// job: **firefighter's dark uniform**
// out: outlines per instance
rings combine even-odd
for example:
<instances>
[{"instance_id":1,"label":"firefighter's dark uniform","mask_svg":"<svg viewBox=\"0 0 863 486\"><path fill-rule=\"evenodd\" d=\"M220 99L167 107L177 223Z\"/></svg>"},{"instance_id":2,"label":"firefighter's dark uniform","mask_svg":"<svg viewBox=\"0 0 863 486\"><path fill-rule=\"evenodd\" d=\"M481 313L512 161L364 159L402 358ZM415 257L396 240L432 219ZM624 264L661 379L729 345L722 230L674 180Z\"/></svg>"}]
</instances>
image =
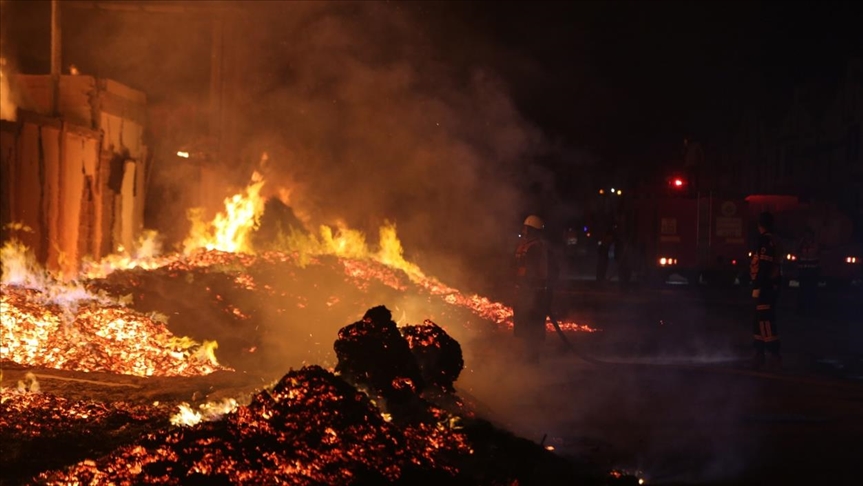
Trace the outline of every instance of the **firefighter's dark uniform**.
<instances>
[{"instance_id":1,"label":"firefighter's dark uniform","mask_svg":"<svg viewBox=\"0 0 863 486\"><path fill-rule=\"evenodd\" d=\"M753 290L757 291L755 315L753 326L753 342L756 353L756 366L762 365L766 349L774 356L779 359L780 343L779 332L776 320L775 307L781 281L779 258L774 236L769 232L765 232L759 236L758 246L753 254L749 272L753 282Z\"/></svg>"},{"instance_id":2,"label":"firefighter's dark uniform","mask_svg":"<svg viewBox=\"0 0 863 486\"><path fill-rule=\"evenodd\" d=\"M817 287L820 274L820 259L818 246L811 236L807 236L802 240L798 250L798 277L800 285L799 290L798 313L805 315L810 315L816 310L817 294Z\"/></svg>"},{"instance_id":3,"label":"firefighter's dark uniform","mask_svg":"<svg viewBox=\"0 0 863 486\"><path fill-rule=\"evenodd\" d=\"M551 283L551 256L547 242L538 235L531 235L524 238L516 248L514 261L515 273L515 296L513 310L514 336L524 341L527 350L528 358L534 360L538 358L541 346L546 334L546 318L549 314L552 294Z\"/></svg>"},{"instance_id":4,"label":"firefighter's dark uniform","mask_svg":"<svg viewBox=\"0 0 863 486\"><path fill-rule=\"evenodd\" d=\"M596 278L597 282L604 282L607 277L607 272L609 264L611 246L615 241L615 234L609 229L598 243L597 250L597 257Z\"/></svg>"}]
</instances>

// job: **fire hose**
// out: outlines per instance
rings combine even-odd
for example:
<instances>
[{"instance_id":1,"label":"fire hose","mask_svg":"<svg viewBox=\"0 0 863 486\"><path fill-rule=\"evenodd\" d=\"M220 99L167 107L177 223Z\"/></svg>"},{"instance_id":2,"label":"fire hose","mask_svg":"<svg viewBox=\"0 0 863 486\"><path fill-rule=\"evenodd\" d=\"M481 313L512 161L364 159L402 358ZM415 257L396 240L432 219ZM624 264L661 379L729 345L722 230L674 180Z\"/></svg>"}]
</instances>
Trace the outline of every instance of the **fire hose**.
<instances>
[{"instance_id":1,"label":"fire hose","mask_svg":"<svg viewBox=\"0 0 863 486\"><path fill-rule=\"evenodd\" d=\"M566 335L562 330L559 324L559 321L554 312L550 310L548 317L552 324L556 332L556 333L569 351L581 359L590 363L598 365L609 364L591 357L579 351L569 340Z\"/></svg>"}]
</instances>

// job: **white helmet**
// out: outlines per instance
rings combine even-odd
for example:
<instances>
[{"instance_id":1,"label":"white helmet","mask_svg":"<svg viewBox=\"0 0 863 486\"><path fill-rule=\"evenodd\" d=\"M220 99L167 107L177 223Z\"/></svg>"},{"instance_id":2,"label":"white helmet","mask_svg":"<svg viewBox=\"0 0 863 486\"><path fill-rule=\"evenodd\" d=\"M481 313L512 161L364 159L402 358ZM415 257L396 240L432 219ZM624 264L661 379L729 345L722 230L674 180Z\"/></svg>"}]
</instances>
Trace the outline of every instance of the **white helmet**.
<instances>
[{"instance_id":1,"label":"white helmet","mask_svg":"<svg viewBox=\"0 0 863 486\"><path fill-rule=\"evenodd\" d=\"M535 215L530 215L524 220L524 225L537 229L543 229L544 225L542 219Z\"/></svg>"}]
</instances>

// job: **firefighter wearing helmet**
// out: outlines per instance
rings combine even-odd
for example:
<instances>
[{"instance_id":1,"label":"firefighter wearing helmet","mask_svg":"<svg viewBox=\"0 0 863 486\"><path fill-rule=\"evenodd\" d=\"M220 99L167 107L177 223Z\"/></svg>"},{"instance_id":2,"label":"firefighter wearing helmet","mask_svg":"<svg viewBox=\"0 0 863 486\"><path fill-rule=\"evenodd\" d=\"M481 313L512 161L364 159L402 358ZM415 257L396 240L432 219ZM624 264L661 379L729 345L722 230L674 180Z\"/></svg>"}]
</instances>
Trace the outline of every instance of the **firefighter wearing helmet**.
<instances>
[{"instance_id":1,"label":"firefighter wearing helmet","mask_svg":"<svg viewBox=\"0 0 863 486\"><path fill-rule=\"evenodd\" d=\"M522 342L526 358L530 361L538 360L542 344L545 338L545 322L550 310L552 290L553 265L549 246L543 235L544 224L541 218L535 215L530 215L524 221L520 241L515 251L514 264L515 292L513 310L514 336Z\"/></svg>"}]
</instances>

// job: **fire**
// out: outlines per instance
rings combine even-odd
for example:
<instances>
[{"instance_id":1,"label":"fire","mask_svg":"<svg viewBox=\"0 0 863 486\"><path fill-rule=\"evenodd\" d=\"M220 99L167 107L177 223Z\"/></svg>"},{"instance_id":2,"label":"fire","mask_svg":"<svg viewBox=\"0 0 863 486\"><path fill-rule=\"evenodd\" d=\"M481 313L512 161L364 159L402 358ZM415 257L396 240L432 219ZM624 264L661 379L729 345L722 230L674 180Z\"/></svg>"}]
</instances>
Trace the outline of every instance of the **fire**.
<instances>
[{"instance_id":1,"label":"fire","mask_svg":"<svg viewBox=\"0 0 863 486\"><path fill-rule=\"evenodd\" d=\"M11 240L1 249L3 270L1 358L28 365L87 371L108 371L139 376L162 375L169 376L207 374L222 369L215 356L216 342L198 343L175 338L161 318L141 314L125 306L134 301L133 296L113 297L101 292L95 294L77 280L62 281L40 267L31 253L16 240ZM184 254L161 255L159 235L151 231L144 232L133 249L118 248L118 252L97 262L85 262L80 275L89 280L103 278L118 269L155 269L165 267L174 272L215 265L224 266L229 255L234 281L243 288L256 290L256 282L245 270L258 261L289 263L302 267L316 263L319 257L334 256L352 282L362 290L372 283L379 283L401 292L413 288L451 306L467 309L476 316L506 327L512 327L512 308L476 294L466 294L427 275L415 264L407 260L394 223L387 222L380 228L377 245L369 245L364 234L340 223L335 226L320 226L317 234L295 231L283 238L281 250L253 256L249 237L262 215L264 202L260 192L265 180L256 171L245 190L225 200L225 209L208 224L197 218L184 245ZM249 310L226 303L225 311L238 320L250 320ZM566 322L559 324L564 331L595 332L590 326ZM338 297L332 297L327 305L338 303ZM272 286L263 289L272 294ZM548 331L554 331L549 320Z\"/></svg>"},{"instance_id":2,"label":"fire","mask_svg":"<svg viewBox=\"0 0 863 486\"><path fill-rule=\"evenodd\" d=\"M189 236L184 242L184 251L187 255L199 249L214 250L235 253L235 252L252 253L252 248L249 242L249 237L251 233L258 225L264 206L264 200L260 193L261 189L265 182L259 172L254 172L251 181L243 192L225 199L225 211L216 215L212 222L206 224L202 219L202 214L200 210L190 210L189 215L192 225Z\"/></svg>"},{"instance_id":3,"label":"fire","mask_svg":"<svg viewBox=\"0 0 863 486\"><path fill-rule=\"evenodd\" d=\"M429 407L427 420L403 424L388 421L372 400L330 372L314 366L290 372L275 385L255 393L247 405L239 405L229 400L218 404L211 420L199 421L192 426L155 429L139 440L121 446L99 459L78 459L76 465L60 464L56 470L42 471L36 479L39 484L182 484L193 478L204 483L218 482L236 484L349 484L353 478L364 478L374 484L406 482L431 475L443 482L471 484L470 476L463 476L459 466L472 463L473 448L467 434L458 426L452 426L458 418L436 407ZM117 409L80 402L9 395L7 409L10 418L25 421L22 408L32 406L36 414L57 406L61 411L62 425L71 422L80 423L87 417L104 429L114 420L121 420ZM160 410L140 407L125 421L159 427L162 421ZM204 405L197 412L184 404L182 415L193 420L208 413ZM30 430L19 432L3 416L0 420L0 432L7 431L26 437ZM33 433L41 432L37 424L31 427ZM180 425L175 416L170 422Z\"/></svg>"},{"instance_id":4,"label":"fire","mask_svg":"<svg viewBox=\"0 0 863 486\"><path fill-rule=\"evenodd\" d=\"M398 238L395 223L386 223L379 229L379 241L376 249L369 246L364 235L360 232L338 224L335 230L328 226L320 226L319 236L294 232L284 240L286 251L299 253L300 264L307 264L313 256L334 255L341 258L347 274L353 277L368 280L377 280L393 288L401 290L405 288L396 274L384 270L379 266L362 264L363 260L382 264L385 269L402 271L411 282L451 305L465 308L484 319L512 327L512 308L476 294L465 295L460 291L443 283L434 277L428 276L415 264L405 259L402 244ZM559 324L564 331L593 332L597 330L587 325L570 322L564 322ZM549 331L555 330L549 320L547 327Z\"/></svg>"},{"instance_id":5,"label":"fire","mask_svg":"<svg viewBox=\"0 0 863 486\"><path fill-rule=\"evenodd\" d=\"M42 302L38 291L11 286L4 286L0 306L0 358L24 365L89 372L101 371L138 376L192 376L209 374L221 369L212 353L212 343L202 346L191 340L177 340L168 330L165 324L131 310L116 305L110 306L95 302L79 302L79 307L71 316L58 305Z\"/></svg>"},{"instance_id":6,"label":"fire","mask_svg":"<svg viewBox=\"0 0 863 486\"><path fill-rule=\"evenodd\" d=\"M215 343L200 345L192 340L175 338L168 330L165 323L125 307L122 300L90 292L79 281L61 282L39 266L31 252L14 238L6 243L1 251L3 272L0 301L0 358L25 365L81 371L103 371L140 376L187 376L209 374L221 368L214 356Z\"/></svg>"},{"instance_id":7,"label":"fire","mask_svg":"<svg viewBox=\"0 0 863 486\"><path fill-rule=\"evenodd\" d=\"M8 285L38 286L42 286L44 281L44 277L39 270L39 265L36 261L32 253L21 242L16 239L10 239L0 250L0 261L2 261L2 279L0 283Z\"/></svg>"},{"instance_id":8,"label":"fire","mask_svg":"<svg viewBox=\"0 0 863 486\"><path fill-rule=\"evenodd\" d=\"M38 291L38 300L45 304L55 304L73 312L79 302L84 301L97 301L106 303L111 301L106 296L94 295L78 282L73 280L67 281L60 281L59 277L51 274L41 267L36 260L32 252L18 240L13 238L6 242L0 250L0 262L2 262L2 278L0 282L3 286L14 286Z\"/></svg>"},{"instance_id":9,"label":"fire","mask_svg":"<svg viewBox=\"0 0 863 486\"><path fill-rule=\"evenodd\" d=\"M467 295L426 274L414 263L407 260L394 223L387 222L380 227L377 246L369 245L363 233L337 221L336 226L320 225L316 234L293 230L280 238L281 250L297 256L297 264L304 266L314 262L316 257L328 255L339 257L346 274L361 281L379 281L396 290L407 290L399 275L399 270L413 283L452 306L466 308L479 317L512 328L512 308L476 294ZM257 227L265 204L259 192L266 181L255 171L249 185L241 192L225 199L225 210L208 223L203 222L199 209L191 212L193 226L184 244L186 257L202 249L233 253L254 253L249 241L249 235ZM177 261L180 257L158 257L155 251L159 248L155 233L148 233L140 242L134 255L112 256L88 268L87 277L103 277L118 268L137 268L152 269ZM597 330L585 324L561 322L560 326L563 331L593 332ZM553 332L553 326L549 320L546 330ZM244 279L248 286L254 285L250 279ZM266 161L267 155L263 153L262 160ZM280 188L280 194L288 191Z\"/></svg>"},{"instance_id":10,"label":"fire","mask_svg":"<svg viewBox=\"0 0 863 486\"><path fill-rule=\"evenodd\" d=\"M86 261L82 263L81 275L88 279L103 278L118 269L131 269L135 268L152 269L161 267L176 259L176 256L161 256L162 246L159 234L152 230L144 230L138 240L134 248L129 251L122 247L118 248L118 252L110 255L96 262Z\"/></svg>"},{"instance_id":11,"label":"fire","mask_svg":"<svg viewBox=\"0 0 863 486\"><path fill-rule=\"evenodd\" d=\"M204 403L200 405L197 410L192 409L188 403L181 403L179 406L179 412L170 418L170 422L175 425L188 426L196 425L202 421L212 421L217 420L226 414L234 412L239 406L238 402L232 398L227 398L221 401Z\"/></svg>"}]
</instances>

